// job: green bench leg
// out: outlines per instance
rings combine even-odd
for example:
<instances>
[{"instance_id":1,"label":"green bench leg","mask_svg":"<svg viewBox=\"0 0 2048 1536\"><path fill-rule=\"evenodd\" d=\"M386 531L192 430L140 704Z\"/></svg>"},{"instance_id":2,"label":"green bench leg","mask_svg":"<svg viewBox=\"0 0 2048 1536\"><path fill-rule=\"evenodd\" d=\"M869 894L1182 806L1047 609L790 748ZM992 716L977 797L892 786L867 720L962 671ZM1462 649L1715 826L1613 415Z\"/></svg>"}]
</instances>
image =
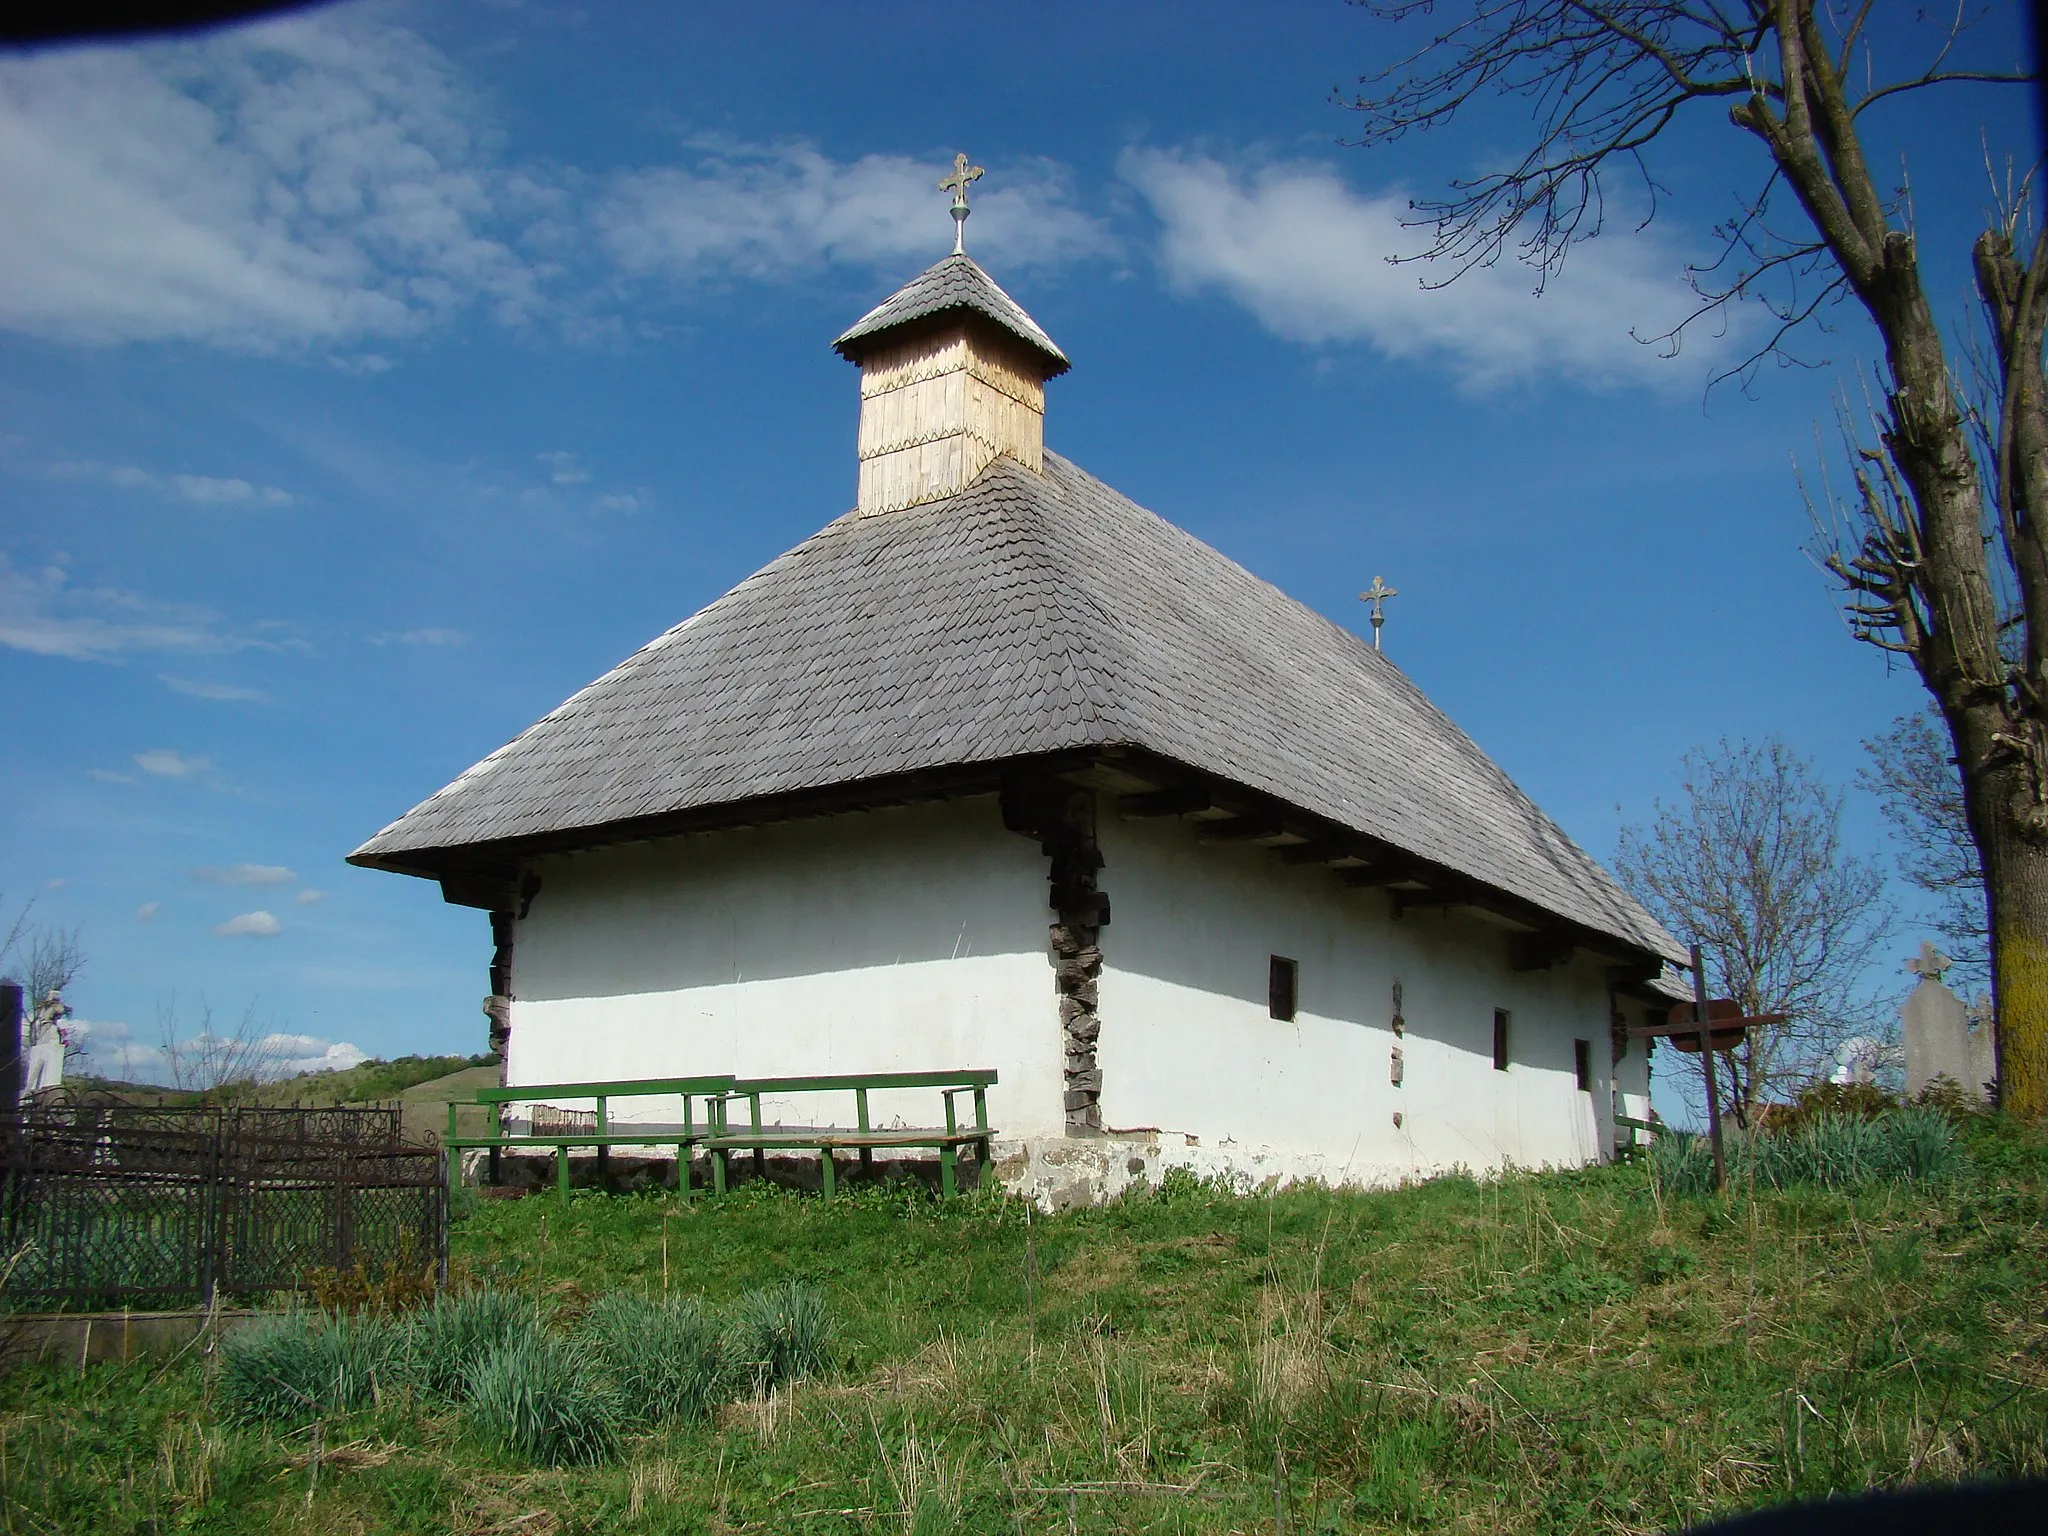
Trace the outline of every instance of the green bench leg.
<instances>
[{"instance_id":1,"label":"green bench leg","mask_svg":"<svg viewBox=\"0 0 2048 1536\"><path fill-rule=\"evenodd\" d=\"M980 1189L987 1190L993 1186L994 1180L990 1148L990 1143L986 1140L977 1143L977 1184Z\"/></svg>"},{"instance_id":2,"label":"green bench leg","mask_svg":"<svg viewBox=\"0 0 2048 1536\"><path fill-rule=\"evenodd\" d=\"M728 1185L726 1152L722 1149L714 1149L712 1156L713 1191L715 1195L725 1195Z\"/></svg>"},{"instance_id":3,"label":"green bench leg","mask_svg":"<svg viewBox=\"0 0 2048 1536\"><path fill-rule=\"evenodd\" d=\"M449 1147L446 1154L446 1179L448 1194L453 1197L459 1187L460 1181L460 1166L461 1148Z\"/></svg>"},{"instance_id":4,"label":"green bench leg","mask_svg":"<svg viewBox=\"0 0 2048 1536\"><path fill-rule=\"evenodd\" d=\"M502 1148L493 1145L488 1151L488 1179L493 1188L502 1184Z\"/></svg>"},{"instance_id":5,"label":"green bench leg","mask_svg":"<svg viewBox=\"0 0 2048 1536\"><path fill-rule=\"evenodd\" d=\"M689 1144L677 1144L677 1186L680 1197L686 1203L692 1201L693 1195L691 1182L690 1149Z\"/></svg>"},{"instance_id":6,"label":"green bench leg","mask_svg":"<svg viewBox=\"0 0 2048 1536\"><path fill-rule=\"evenodd\" d=\"M821 1181L823 1197L827 1200L832 1199L836 1192L836 1161L830 1148L823 1148L821 1152Z\"/></svg>"},{"instance_id":7,"label":"green bench leg","mask_svg":"<svg viewBox=\"0 0 2048 1536\"><path fill-rule=\"evenodd\" d=\"M568 1205L570 1192L568 1150L566 1146L558 1144L556 1148L557 1162L557 1190L559 1203L564 1206Z\"/></svg>"},{"instance_id":8,"label":"green bench leg","mask_svg":"<svg viewBox=\"0 0 2048 1536\"><path fill-rule=\"evenodd\" d=\"M954 1197L957 1193L956 1162L956 1151L952 1144L948 1143L940 1148L941 1179L942 1193L945 1197Z\"/></svg>"}]
</instances>

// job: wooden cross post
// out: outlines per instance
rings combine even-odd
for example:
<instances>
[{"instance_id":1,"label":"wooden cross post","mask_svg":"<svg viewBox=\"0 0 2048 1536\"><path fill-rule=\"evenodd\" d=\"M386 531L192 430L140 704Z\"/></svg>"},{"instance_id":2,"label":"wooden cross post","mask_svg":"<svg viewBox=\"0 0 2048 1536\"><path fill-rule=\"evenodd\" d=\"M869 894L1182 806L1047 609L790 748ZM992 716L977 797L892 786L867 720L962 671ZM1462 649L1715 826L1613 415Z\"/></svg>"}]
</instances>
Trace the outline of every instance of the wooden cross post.
<instances>
[{"instance_id":1,"label":"wooden cross post","mask_svg":"<svg viewBox=\"0 0 2048 1536\"><path fill-rule=\"evenodd\" d=\"M1711 1027L1709 1000L1701 945L1693 943L1690 955L1695 984L1695 1020L1699 1026L1699 1049L1703 1062L1710 1134L1714 1165L1714 1188L1718 1193L1725 1185L1725 1164L1715 1054L1709 1032Z\"/></svg>"}]
</instances>

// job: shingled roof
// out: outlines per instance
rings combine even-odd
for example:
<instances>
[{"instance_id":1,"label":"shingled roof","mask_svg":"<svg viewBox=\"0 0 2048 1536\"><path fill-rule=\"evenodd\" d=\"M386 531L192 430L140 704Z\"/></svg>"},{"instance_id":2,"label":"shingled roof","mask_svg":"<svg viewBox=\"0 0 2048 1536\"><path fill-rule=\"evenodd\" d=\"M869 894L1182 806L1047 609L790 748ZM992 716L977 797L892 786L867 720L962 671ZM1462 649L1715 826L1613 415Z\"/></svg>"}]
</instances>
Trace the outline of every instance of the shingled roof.
<instances>
[{"instance_id":1,"label":"shingled roof","mask_svg":"<svg viewBox=\"0 0 2048 1536\"><path fill-rule=\"evenodd\" d=\"M560 836L673 813L929 769L1113 745L1140 749L1267 795L1647 953L1683 960L1678 945L1382 654L1204 544L1048 451L1042 475L1001 457L965 492L887 516L841 517L604 675L354 852L352 863L419 872L454 850Z\"/></svg>"},{"instance_id":2,"label":"shingled roof","mask_svg":"<svg viewBox=\"0 0 2048 1536\"><path fill-rule=\"evenodd\" d=\"M1062 374L1071 366L1067 357L1028 314L971 257L954 252L891 295L842 334L832 345L846 359L858 363L870 345L881 335L949 312L968 311L981 316L1025 343L1044 360L1047 379Z\"/></svg>"}]
</instances>

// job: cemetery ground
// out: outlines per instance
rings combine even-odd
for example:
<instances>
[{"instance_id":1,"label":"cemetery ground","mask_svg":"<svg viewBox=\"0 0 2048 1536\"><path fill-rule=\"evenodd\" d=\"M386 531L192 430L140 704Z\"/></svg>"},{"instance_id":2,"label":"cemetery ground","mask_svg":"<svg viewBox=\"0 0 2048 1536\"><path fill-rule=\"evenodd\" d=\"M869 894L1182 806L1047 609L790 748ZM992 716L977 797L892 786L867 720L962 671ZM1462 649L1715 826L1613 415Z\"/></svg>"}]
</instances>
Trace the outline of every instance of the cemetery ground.
<instances>
[{"instance_id":1,"label":"cemetery ground","mask_svg":"<svg viewBox=\"0 0 2048 1536\"><path fill-rule=\"evenodd\" d=\"M541 1466L482 1433L472 1415L397 1379L353 1410L239 1422L217 1359L15 1370L0 1378L0 1527L8 1531L429 1532L532 1536L572 1532L970 1532L1669 1531L1718 1512L1875 1486L2048 1472L2048 1135L1999 1116L1964 1119L1957 1167L1936 1182L1682 1194L1660 1186L1643 1163L1572 1172L1441 1179L1393 1191L1233 1194L1179 1178L1157 1193L1048 1218L989 1195L940 1202L909 1186L855 1188L831 1203L757 1184L687 1206L664 1193L476 1202L454 1229L456 1279L546 1312L563 1338L603 1295L696 1296L716 1316L749 1294L797 1280L822 1299L831 1328L820 1373L765 1392L737 1392L693 1422L622 1418L615 1449L594 1464Z\"/></svg>"}]
</instances>

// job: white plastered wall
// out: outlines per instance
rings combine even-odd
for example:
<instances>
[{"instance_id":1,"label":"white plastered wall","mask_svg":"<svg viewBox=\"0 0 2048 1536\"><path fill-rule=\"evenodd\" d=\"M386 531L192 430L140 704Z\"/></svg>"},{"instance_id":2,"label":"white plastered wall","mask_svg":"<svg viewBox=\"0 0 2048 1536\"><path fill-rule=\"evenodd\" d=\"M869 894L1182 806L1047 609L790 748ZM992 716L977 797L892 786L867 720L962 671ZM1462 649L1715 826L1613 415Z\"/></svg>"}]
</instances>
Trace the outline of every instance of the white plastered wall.
<instances>
[{"instance_id":1,"label":"white plastered wall","mask_svg":"<svg viewBox=\"0 0 2048 1536\"><path fill-rule=\"evenodd\" d=\"M1603 1159L1613 1146L1610 1002L1604 961L1583 955L1547 971L1517 973L1509 967L1506 929L1465 914L1417 911L1395 920L1385 891L1343 889L1326 869L1287 866L1259 849L1198 843L1190 825L1103 817L1099 835L1114 923L1103 931L1099 1056L1105 1128L1191 1138L1190 1146L1270 1171L1371 1185L1457 1167L1572 1166ZM1299 1008L1292 1023L1268 1017L1268 957L1278 954L1299 962ZM1504 1073L1491 1065L1494 1009L1511 1010L1511 1065ZM1592 1092L1576 1087L1574 1040L1590 1042ZM1392 1030L1395 982L1402 984L1403 1035ZM1391 1083L1391 1057L1402 1052L1402 1085Z\"/></svg>"},{"instance_id":2,"label":"white plastered wall","mask_svg":"<svg viewBox=\"0 0 2048 1536\"><path fill-rule=\"evenodd\" d=\"M515 937L507 1081L510 1085L728 1073L756 1077L995 1068L1001 1077L990 1095L991 1122L1007 1136L1058 1134L1063 1122L1061 1041L1048 952L1045 860L1034 842L1004 830L995 796L818 818L557 856L536 866L542 884ZM876 1122L933 1123L939 1108L935 1091L875 1096ZM793 1117L851 1124L851 1095L784 1106ZM672 1119L680 1112L674 1101L620 1101L614 1117Z\"/></svg>"}]
</instances>

